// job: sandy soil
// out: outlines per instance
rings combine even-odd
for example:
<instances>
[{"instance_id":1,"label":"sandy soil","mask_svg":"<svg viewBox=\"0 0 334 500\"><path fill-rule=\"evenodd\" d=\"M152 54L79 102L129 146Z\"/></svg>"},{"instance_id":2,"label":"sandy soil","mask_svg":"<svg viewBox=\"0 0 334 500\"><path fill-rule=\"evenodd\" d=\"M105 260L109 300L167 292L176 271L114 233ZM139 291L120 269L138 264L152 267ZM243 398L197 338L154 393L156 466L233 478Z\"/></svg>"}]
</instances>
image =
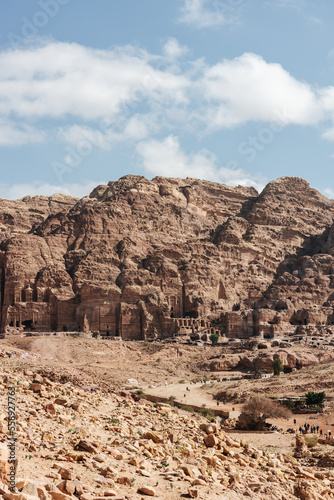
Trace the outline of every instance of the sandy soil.
<instances>
[{"instance_id":1,"label":"sandy soil","mask_svg":"<svg viewBox=\"0 0 334 500\"><path fill-rule=\"evenodd\" d=\"M231 380L217 383L214 378L234 377L238 378L243 374L234 372L214 373L203 372L198 368L202 363L219 352L209 347L201 348L190 346L151 344L140 342L126 342L53 336L30 338L7 338L1 341L0 350L13 353L15 357L1 359L2 364L14 367L23 366L47 374L55 380L67 381L72 380L80 386L99 387L107 391L111 388L138 387L151 394L168 398L172 396L184 404L200 406L204 404L207 408L217 408L216 395L222 391L231 395L225 405L220 400L220 408L229 411L235 410L231 416L237 417L242 407L242 402L255 394L280 397L290 395L302 395L309 390L324 390L330 397L334 395L334 364L329 363L321 365L305 368L297 372L268 379L252 380ZM297 428L307 422L320 426L323 430L334 429L334 404L329 400L327 412L322 415L296 415L287 421L271 422L286 430L290 427ZM256 437L251 433L247 439L259 445L290 449L293 436L289 434L283 435L272 434L270 438L266 437ZM199 380L207 375L213 379L204 384L193 380ZM293 418L297 421L294 426Z\"/></svg>"}]
</instances>

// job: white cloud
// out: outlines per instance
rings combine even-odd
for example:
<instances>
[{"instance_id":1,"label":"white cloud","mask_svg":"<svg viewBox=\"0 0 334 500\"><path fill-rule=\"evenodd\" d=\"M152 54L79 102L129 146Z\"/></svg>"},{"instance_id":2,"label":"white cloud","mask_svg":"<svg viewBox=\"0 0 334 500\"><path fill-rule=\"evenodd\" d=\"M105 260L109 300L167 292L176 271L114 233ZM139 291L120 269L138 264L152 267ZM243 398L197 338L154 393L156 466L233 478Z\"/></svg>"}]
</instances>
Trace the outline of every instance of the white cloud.
<instances>
[{"instance_id":1,"label":"white cloud","mask_svg":"<svg viewBox=\"0 0 334 500\"><path fill-rule=\"evenodd\" d=\"M217 158L213 154L206 150L188 155L182 150L178 138L172 135L163 140L152 140L139 143L137 147L137 152L148 175L185 178L190 177L220 182L230 185L236 185L253 186L261 192L265 184L265 179L254 178L240 168L234 169L217 166Z\"/></svg>"},{"instance_id":2,"label":"white cloud","mask_svg":"<svg viewBox=\"0 0 334 500\"><path fill-rule=\"evenodd\" d=\"M62 141L72 146L77 147L83 141L87 141L92 144L92 145L104 150L109 150L113 141L114 142L115 138L115 134L111 133L106 133L100 130L86 126L76 125L78 124L64 128L60 128L58 132L58 138Z\"/></svg>"},{"instance_id":3,"label":"white cloud","mask_svg":"<svg viewBox=\"0 0 334 500\"><path fill-rule=\"evenodd\" d=\"M196 28L206 28L236 22L238 9L244 2L244 0L183 0L184 2L181 10L181 14L179 21L193 26Z\"/></svg>"},{"instance_id":4,"label":"white cloud","mask_svg":"<svg viewBox=\"0 0 334 500\"><path fill-rule=\"evenodd\" d=\"M317 25L321 25L323 24L323 20L318 17L314 16L308 16L308 21L313 24Z\"/></svg>"},{"instance_id":5,"label":"white cloud","mask_svg":"<svg viewBox=\"0 0 334 500\"><path fill-rule=\"evenodd\" d=\"M319 91L320 96L320 100L322 108L329 113L332 114L334 113L334 86L330 86Z\"/></svg>"},{"instance_id":6,"label":"white cloud","mask_svg":"<svg viewBox=\"0 0 334 500\"><path fill-rule=\"evenodd\" d=\"M29 143L38 143L46 141L46 133L42 131L37 130L30 126L25 124L19 125L10 121L0 120L0 146L14 146L21 145Z\"/></svg>"},{"instance_id":7,"label":"white cloud","mask_svg":"<svg viewBox=\"0 0 334 500\"><path fill-rule=\"evenodd\" d=\"M58 137L61 141L76 147L80 146L80 142L89 142L92 146L97 147L103 150L109 150L115 144L126 141L131 142L145 139L149 134L149 124L146 123L145 117L134 115L122 124L122 128L119 130L112 127L108 127L107 123L104 127L103 125L98 129L87 126L82 126L77 124L67 127L59 128L58 133Z\"/></svg>"},{"instance_id":8,"label":"white cloud","mask_svg":"<svg viewBox=\"0 0 334 500\"><path fill-rule=\"evenodd\" d=\"M333 124L334 120L334 87L332 86L319 90L319 96L320 105L324 110L327 115L327 118L331 119L332 125L322 134L322 138L329 141L334 141L334 128Z\"/></svg>"},{"instance_id":9,"label":"white cloud","mask_svg":"<svg viewBox=\"0 0 334 500\"><path fill-rule=\"evenodd\" d=\"M309 12L310 9L305 0L268 0L265 5L271 7L275 7L288 9L296 12L300 15L310 24L314 25L318 25L323 24L323 20L318 17L311 14Z\"/></svg>"},{"instance_id":10,"label":"white cloud","mask_svg":"<svg viewBox=\"0 0 334 500\"><path fill-rule=\"evenodd\" d=\"M89 195L92 190L99 184L106 184L105 181L98 182L98 181L87 180L81 184L77 183L71 184L67 184L53 185L49 183L44 183L40 181L35 181L31 183L19 183L11 185L0 183L0 197L1 197L13 200L22 198L29 195L32 196L41 195L50 196L57 193L65 194L80 198Z\"/></svg>"},{"instance_id":11,"label":"white cloud","mask_svg":"<svg viewBox=\"0 0 334 500\"><path fill-rule=\"evenodd\" d=\"M329 188L326 188L322 190L323 194L328 197L328 198L333 200L334 198L334 190L333 190ZM334 158L334 155L333 156Z\"/></svg>"},{"instance_id":12,"label":"white cloud","mask_svg":"<svg viewBox=\"0 0 334 500\"><path fill-rule=\"evenodd\" d=\"M301 125L317 125L320 121L334 120L334 87L315 89L310 85L295 78L279 64L265 61L260 55L248 53L230 60L225 59L214 65L209 65L203 60L180 62L179 58L186 53L186 48L182 46L172 37L164 46L163 55L159 56L131 47L114 48L110 50L95 50L75 44L51 42L44 45L13 49L0 53L0 145L12 145L44 141L48 136L53 137L56 129L58 139L74 145L84 139L91 141L97 148L108 149L115 143L127 141L129 145L165 131L169 134L187 127L190 132L202 133L221 128L231 128L251 121L266 122L276 122L280 125L296 124ZM39 131L42 119L44 132Z\"/></svg>"},{"instance_id":13,"label":"white cloud","mask_svg":"<svg viewBox=\"0 0 334 500\"><path fill-rule=\"evenodd\" d=\"M179 58L188 53L188 48L185 46L181 46L176 38L169 38L167 42L165 44L163 48L163 50L165 57L169 60L174 60Z\"/></svg>"},{"instance_id":14,"label":"white cloud","mask_svg":"<svg viewBox=\"0 0 334 500\"><path fill-rule=\"evenodd\" d=\"M250 121L279 122L283 124L298 124L305 125L318 123L323 115L315 93L310 86L293 78L280 64L266 62L261 56L249 52L240 57L230 60L225 60L213 66L207 68L204 73L201 84L207 101L211 102L215 101L217 105L210 108L205 118L215 127L232 127Z\"/></svg>"},{"instance_id":15,"label":"white cloud","mask_svg":"<svg viewBox=\"0 0 334 500\"><path fill-rule=\"evenodd\" d=\"M148 124L142 119L138 115L134 115L136 116L131 117L127 123L124 128L124 132L125 140L128 139L141 140L147 137L149 133L148 128ZM122 139L124 140L123 136Z\"/></svg>"},{"instance_id":16,"label":"white cloud","mask_svg":"<svg viewBox=\"0 0 334 500\"><path fill-rule=\"evenodd\" d=\"M322 134L322 138L329 141L334 141L334 128L331 128L327 130Z\"/></svg>"},{"instance_id":17,"label":"white cloud","mask_svg":"<svg viewBox=\"0 0 334 500\"><path fill-rule=\"evenodd\" d=\"M161 71L153 66L154 57L145 52L130 47L116 48L112 50L99 50L87 48L74 43L58 43L54 42L41 46L7 51L0 53L0 94L2 98L0 102L0 113L5 116L11 113L27 118L49 117L58 118L70 115L86 120L97 120L105 118L115 118L120 111L124 111L124 107L134 103L150 100L181 102L185 101L185 91L189 83L184 76L174 74L168 70Z\"/></svg>"}]
</instances>

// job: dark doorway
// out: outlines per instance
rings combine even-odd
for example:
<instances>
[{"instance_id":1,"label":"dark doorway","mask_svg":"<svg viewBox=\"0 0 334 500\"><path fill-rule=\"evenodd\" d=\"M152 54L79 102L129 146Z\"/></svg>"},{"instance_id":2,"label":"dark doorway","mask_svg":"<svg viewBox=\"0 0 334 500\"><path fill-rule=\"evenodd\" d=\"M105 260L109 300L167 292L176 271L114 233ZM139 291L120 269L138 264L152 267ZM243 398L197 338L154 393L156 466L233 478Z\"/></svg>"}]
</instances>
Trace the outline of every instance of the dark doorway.
<instances>
[{"instance_id":1,"label":"dark doorway","mask_svg":"<svg viewBox=\"0 0 334 500\"><path fill-rule=\"evenodd\" d=\"M22 326L23 325L25 330L28 330L33 328L33 321L31 320L26 320L22 322Z\"/></svg>"},{"instance_id":2,"label":"dark doorway","mask_svg":"<svg viewBox=\"0 0 334 500\"><path fill-rule=\"evenodd\" d=\"M185 315L186 317L193 318L198 318L198 312L196 311L188 311L190 312L186 312Z\"/></svg>"}]
</instances>

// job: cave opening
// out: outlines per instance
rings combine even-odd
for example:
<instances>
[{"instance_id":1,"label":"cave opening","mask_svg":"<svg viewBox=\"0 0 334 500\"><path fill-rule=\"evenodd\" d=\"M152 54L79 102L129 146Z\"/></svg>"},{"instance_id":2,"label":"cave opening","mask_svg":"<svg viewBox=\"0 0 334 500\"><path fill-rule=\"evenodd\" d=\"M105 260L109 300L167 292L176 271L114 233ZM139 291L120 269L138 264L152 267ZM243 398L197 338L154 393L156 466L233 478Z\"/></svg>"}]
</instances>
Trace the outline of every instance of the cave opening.
<instances>
[{"instance_id":1,"label":"cave opening","mask_svg":"<svg viewBox=\"0 0 334 500\"><path fill-rule=\"evenodd\" d=\"M33 327L33 320L25 320L22 322L22 326L23 325L25 330L32 329Z\"/></svg>"}]
</instances>

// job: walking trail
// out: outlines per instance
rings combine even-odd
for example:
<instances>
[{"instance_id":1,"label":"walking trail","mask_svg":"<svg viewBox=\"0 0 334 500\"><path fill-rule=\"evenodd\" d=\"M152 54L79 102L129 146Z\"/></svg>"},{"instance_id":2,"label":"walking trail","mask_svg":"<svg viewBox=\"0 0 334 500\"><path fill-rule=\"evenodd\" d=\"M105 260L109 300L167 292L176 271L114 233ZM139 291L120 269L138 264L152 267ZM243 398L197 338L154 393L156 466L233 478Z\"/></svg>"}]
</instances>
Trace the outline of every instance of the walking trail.
<instances>
[{"instance_id":1,"label":"walking trail","mask_svg":"<svg viewBox=\"0 0 334 500\"><path fill-rule=\"evenodd\" d=\"M218 408L222 410L229 411L232 418L237 418L240 412L238 411L232 411L232 407L229 403L224 405L220 400L218 407L216 400L206 392L206 389L211 383L204 384L200 383L179 383L177 384L172 384L162 385L152 388L145 388L145 393L155 396L166 398L173 396L177 402L190 406L200 406L205 405L206 408L212 409L216 409Z\"/></svg>"}]
</instances>

